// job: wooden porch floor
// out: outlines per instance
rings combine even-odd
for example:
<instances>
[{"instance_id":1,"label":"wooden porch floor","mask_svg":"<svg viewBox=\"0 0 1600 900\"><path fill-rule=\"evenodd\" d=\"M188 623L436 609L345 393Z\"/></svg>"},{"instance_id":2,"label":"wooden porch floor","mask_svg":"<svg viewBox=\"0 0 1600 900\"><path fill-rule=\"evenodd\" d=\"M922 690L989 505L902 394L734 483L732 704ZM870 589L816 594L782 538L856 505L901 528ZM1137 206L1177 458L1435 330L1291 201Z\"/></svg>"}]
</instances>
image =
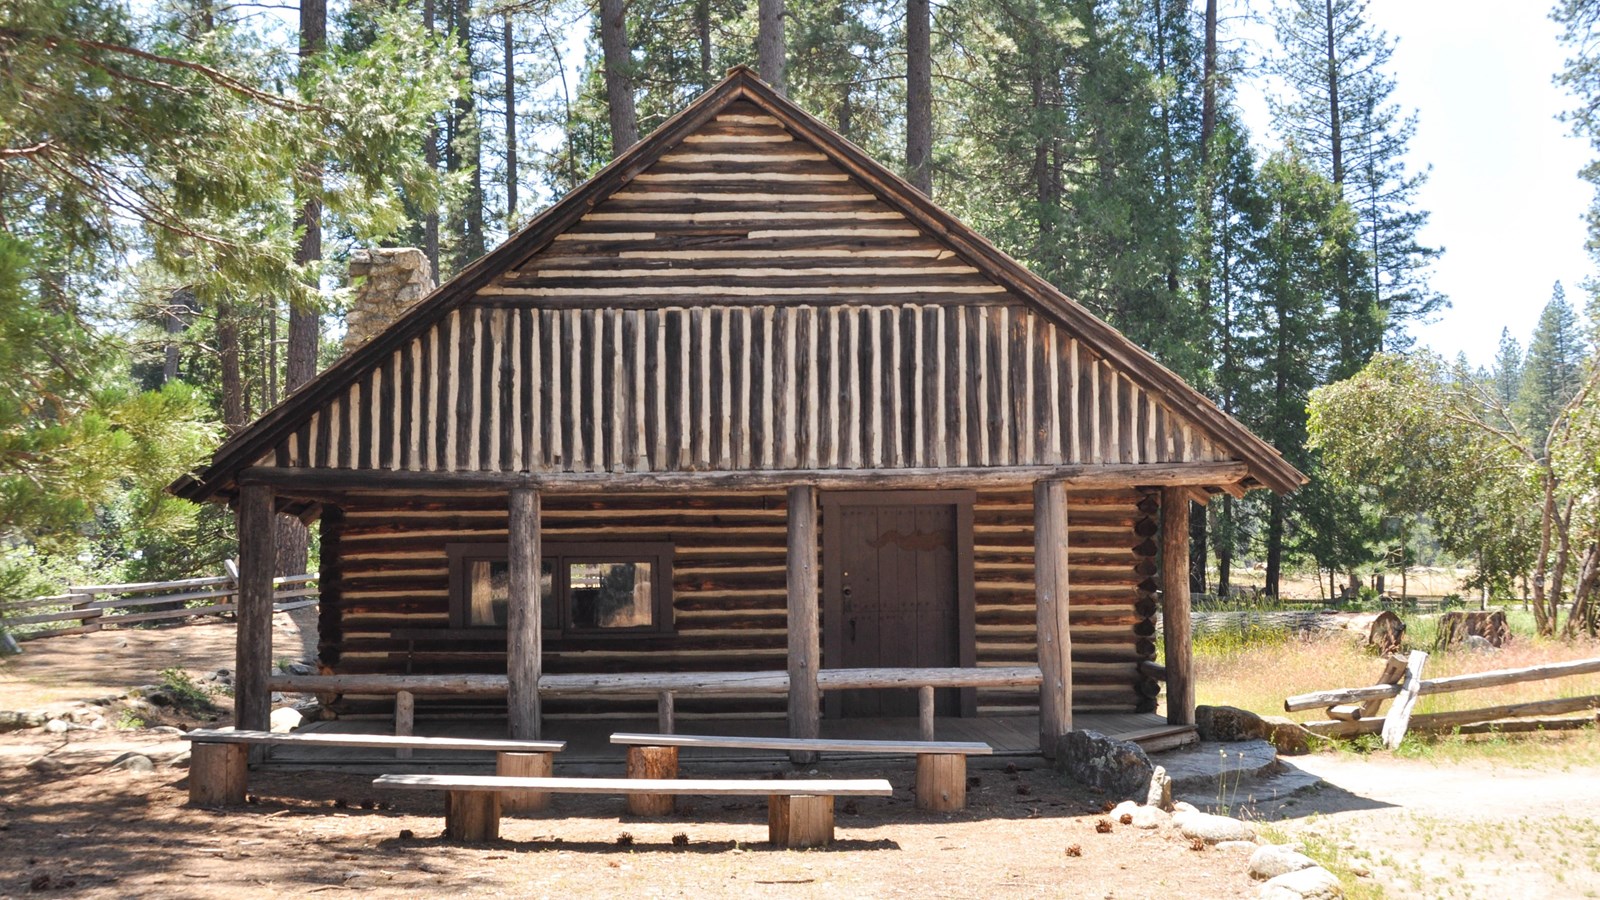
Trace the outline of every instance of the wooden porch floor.
<instances>
[{"instance_id":1,"label":"wooden porch floor","mask_svg":"<svg viewBox=\"0 0 1600 900\"><path fill-rule=\"evenodd\" d=\"M340 748L273 747L266 765L273 766L390 772L492 767L492 761L485 754L419 751L408 761L366 749ZM557 756L557 765L576 774L580 767L612 768L624 761L626 748L609 743L609 735L617 731L652 732L657 727L654 718L620 718L546 721L544 739L568 741L568 748ZM987 742L999 757L1039 756L1038 718L1034 715L936 719L935 734L938 740ZM1150 753L1195 741L1193 726L1169 726L1158 713L1098 714L1076 714L1075 727L1141 743ZM822 735L831 738L880 739L918 739L918 724L915 718L822 720ZM697 719L678 722L680 733L784 736L787 722L773 719ZM418 719L417 734L492 738L505 736L504 720ZM785 761L781 753L719 749L682 749L684 763L772 763ZM344 720L312 723L304 731L347 733L392 733L392 724L384 720ZM829 753L827 760L863 759L872 757Z\"/></svg>"}]
</instances>

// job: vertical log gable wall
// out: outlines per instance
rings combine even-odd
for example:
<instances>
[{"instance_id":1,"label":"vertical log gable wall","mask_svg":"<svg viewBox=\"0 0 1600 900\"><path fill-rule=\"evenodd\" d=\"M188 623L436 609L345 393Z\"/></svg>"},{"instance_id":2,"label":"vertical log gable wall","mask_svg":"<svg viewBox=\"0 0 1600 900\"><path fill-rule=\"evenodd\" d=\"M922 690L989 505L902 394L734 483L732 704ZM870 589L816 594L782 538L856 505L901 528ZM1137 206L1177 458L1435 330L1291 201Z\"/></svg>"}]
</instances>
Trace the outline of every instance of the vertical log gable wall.
<instances>
[{"instance_id":1,"label":"vertical log gable wall","mask_svg":"<svg viewBox=\"0 0 1600 900\"><path fill-rule=\"evenodd\" d=\"M609 540L671 541L675 546L673 593L674 634L655 637L547 641L545 672L780 670L785 669L785 500L783 492L686 496L548 497L544 500L544 538L550 542ZM357 497L323 518L322 662L331 672L504 672L504 641L413 640L391 636L396 629L446 628L449 618L448 542L504 542L508 528L504 496L480 494L401 498L392 496ZM1155 684L1137 673L1137 661L1154 657L1153 501L1132 490L1077 492L1071 496L1069 533L1075 708L1082 711L1145 711L1154 708ZM981 665L1032 664L1035 660L1031 493L981 491L974 510L977 664ZM680 698L681 714L785 714L783 697L754 696L743 698ZM557 699L548 700L546 712L556 716L652 709L647 701ZM1033 692L981 691L979 712L1024 712L1037 706Z\"/></svg>"}]
</instances>

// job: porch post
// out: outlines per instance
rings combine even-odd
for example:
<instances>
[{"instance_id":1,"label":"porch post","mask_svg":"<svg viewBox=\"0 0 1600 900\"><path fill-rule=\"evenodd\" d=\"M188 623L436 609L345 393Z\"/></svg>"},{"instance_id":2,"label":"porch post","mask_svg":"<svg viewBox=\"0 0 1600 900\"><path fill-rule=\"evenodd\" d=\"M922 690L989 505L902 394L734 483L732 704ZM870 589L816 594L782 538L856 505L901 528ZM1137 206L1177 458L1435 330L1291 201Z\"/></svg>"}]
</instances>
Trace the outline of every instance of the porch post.
<instances>
[{"instance_id":1,"label":"porch post","mask_svg":"<svg viewBox=\"0 0 1600 900\"><path fill-rule=\"evenodd\" d=\"M1190 609L1189 497L1187 491L1177 488L1164 488L1161 494L1161 576L1168 721L1175 725L1192 725L1195 721L1195 690L1192 675L1192 651Z\"/></svg>"},{"instance_id":2,"label":"porch post","mask_svg":"<svg viewBox=\"0 0 1600 900\"><path fill-rule=\"evenodd\" d=\"M538 686L542 665L542 649L540 589L540 495L534 488L518 487L510 490L508 549L508 586L507 633L508 715L509 736L514 739L539 739L541 730L540 700Z\"/></svg>"},{"instance_id":3,"label":"porch post","mask_svg":"<svg viewBox=\"0 0 1600 900\"><path fill-rule=\"evenodd\" d=\"M236 668L234 692L235 726L242 730L268 730L270 726L270 692L267 685L272 653L273 578L276 561L276 530L273 489L267 485L247 484L240 487L237 510L239 562L236 622Z\"/></svg>"},{"instance_id":4,"label":"porch post","mask_svg":"<svg viewBox=\"0 0 1600 900\"><path fill-rule=\"evenodd\" d=\"M1035 483L1034 494L1035 536L1035 576L1037 607L1036 629L1038 662L1042 677L1039 700L1040 712L1040 750L1045 757L1054 757L1058 740L1072 730L1072 687L1067 540L1067 491L1065 483L1059 480L1042 480Z\"/></svg>"},{"instance_id":5,"label":"porch post","mask_svg":"<svg viewBox=\"0 0 1600 900\"><path fill-rule=\"evenodd\" d=\"M817 492L813 486L796 486L787 491L787 664L789 680L788 699L789 736L799 738L817 738L820 734L820 713L817 674L821 654L818 606L817 545ZM814 761L816 753L794 752L790 757L796 764Z\"/></svg>"}]
</instances>

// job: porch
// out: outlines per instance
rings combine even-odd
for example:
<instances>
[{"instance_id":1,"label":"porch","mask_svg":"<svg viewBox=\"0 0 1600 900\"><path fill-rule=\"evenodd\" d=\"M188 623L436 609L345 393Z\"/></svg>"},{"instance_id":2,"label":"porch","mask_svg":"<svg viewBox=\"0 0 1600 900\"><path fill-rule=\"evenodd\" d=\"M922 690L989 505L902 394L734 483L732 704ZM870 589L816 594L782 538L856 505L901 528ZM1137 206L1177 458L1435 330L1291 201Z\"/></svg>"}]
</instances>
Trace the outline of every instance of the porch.
<instances>
[{"instance_id":1,"label":"porch","mask_svg":"<svg viewBox=\"0 0 1600 900\"><path fill-rule=\"evenodd\" d=\"M411 759L399 760L391 753L367 749L288 746L271 748L264 765L292 769L382 772L493 769L493 759L481 753L418 750ZM556 757L557 767L567 774L613 774L624 761L626 748L609 743L611 733L651 729L654 720L638 717L547 720L544 739L567 741L567 749ZM939 741L976 741L990 744L999 758L1037 757L1039 753L1039 719L1035 715L976 717L938 717L934 723ZM1171 725L1159 713L1080 713L1075 718L1076 727L1136 742L1153 754L1194 740L1193 725ZM919 719L909 718L822 719L820 738L870 740L913 739L919 737ZM727 767L741 772L786 770L792 766L783 753L682 748L679 759L689 767ZM686 723L685 733L732 734L760 737L787 737L786 721L775 718L708 718ZM496 738L506 735L505 719L440 717L419 719L416 732L436 736ZM311 723L299 730L312 733L392 734L391 725L380 718ZM825 755L822 765L870 759L881 769L883 758L840 753Z\"/></svg>"}]
</instances>

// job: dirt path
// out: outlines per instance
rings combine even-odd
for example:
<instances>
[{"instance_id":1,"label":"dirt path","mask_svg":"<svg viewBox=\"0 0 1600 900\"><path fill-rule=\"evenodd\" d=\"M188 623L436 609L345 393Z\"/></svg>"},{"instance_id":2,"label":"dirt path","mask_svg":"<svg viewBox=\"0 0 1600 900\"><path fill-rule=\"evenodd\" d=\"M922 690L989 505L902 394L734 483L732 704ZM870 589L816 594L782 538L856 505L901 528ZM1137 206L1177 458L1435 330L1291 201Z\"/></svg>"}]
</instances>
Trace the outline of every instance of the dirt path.
<instances>
[{"instance_id":1,"label":"dirt path","mask_svg":"<svg viewBox=\"0 0 1600 900\"><path fill-rule=\"evenodd\" d=\"M1257 804L1252 811L1292 838L1304 840L1315 857L1318 850L1353 866L1369 868L1387 897L1600 897L1600 768L1564 766L1559 742L1543 748L1549 755L1549 763L1526 768L1480 762L1440 763L1375 755L1328 754L1294 758L1293 765L1324 778L1325 786L1277 802Z\"/></svg>"},{"instance_id":2,"label":"dirt path","mask_svg":"<svg viewBox=\"0 0 1600 900\"><path fill-rule=\"evenodd\" d=\"M0 710L37 710L71 702L118 694L136 686L160 682L159 671L173 666L198 675L233 666L236 629L231 622L216 622L161 628L127 628L25 642L22 655L0 659ZM316 610L310 607L274 615L273 658L296 661L316 655Z\"/></svg>"}]
</instances>

